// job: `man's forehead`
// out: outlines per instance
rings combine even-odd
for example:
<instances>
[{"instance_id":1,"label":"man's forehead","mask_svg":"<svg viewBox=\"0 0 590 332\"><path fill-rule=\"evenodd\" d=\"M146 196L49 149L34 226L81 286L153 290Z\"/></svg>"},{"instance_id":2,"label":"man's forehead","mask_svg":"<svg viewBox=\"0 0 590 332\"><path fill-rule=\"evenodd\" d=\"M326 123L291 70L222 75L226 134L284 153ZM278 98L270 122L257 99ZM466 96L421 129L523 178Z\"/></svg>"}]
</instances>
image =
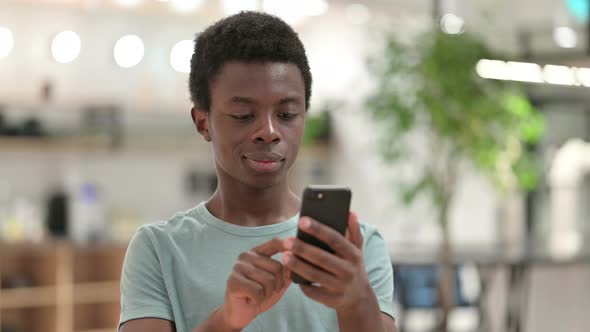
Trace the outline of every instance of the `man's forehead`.
<instances>
[{"instance_id":1,"label":"man's forehead","mask_svg":"<svg viewBox=\"0 0 590 332\"><path fill-rule=\"evenodd\" d=\"M290 62L276 61L247 61L234 60L225 62L219 69L219 74L225 74L237 72L253 72L260 73L283 74L287 74L294 71L299 71L299 68L295 64Z\"/></svg>"},{"instance_id":2,"label":"man's forehead","mask_svg":"<svg viewBox=\"0 0 590 332\"><path fill-rule=\"evenodd\" d=\"M297 66L291 63L281 62L229 62L224 65L211 83L213 89L222 85L227 88L247 90L280 85L292 88L304 88L303 78Z\"/></svg>"}]
</instances>

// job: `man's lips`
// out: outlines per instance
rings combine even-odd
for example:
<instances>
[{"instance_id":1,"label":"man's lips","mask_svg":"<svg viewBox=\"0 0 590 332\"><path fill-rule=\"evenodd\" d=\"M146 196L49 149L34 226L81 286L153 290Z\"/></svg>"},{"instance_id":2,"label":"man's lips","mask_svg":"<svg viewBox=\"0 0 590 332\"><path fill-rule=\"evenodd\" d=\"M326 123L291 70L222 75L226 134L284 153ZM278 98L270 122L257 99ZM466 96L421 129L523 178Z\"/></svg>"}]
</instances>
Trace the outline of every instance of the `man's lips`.
<instances>
[{"instance_id":1,"label":"man's lips","mask_svg":"<svg viewBox=\"0 0 590 332\"><path fill-rule=\"evenodd\" d=\"M270 152L252 152L244 154L244 157L247 159L257 161L282 161L285 157L281 154L276 152L272 152L268 151Z\"/></svg>"},{"instance_id":2,"label":"man's lips","mask_svg":"<svg viewBox=\"0 0 590 332\"><path fill-rule=\"evenodd\" d=\"M279 169L284 161L262 160L254 160L246 158L247 163L252 167L255 171L263 173L273 172Z\"/></svg>"},{"instance_id":3,"label":"man's lips","mask_svg":"<svg viewBox=\"0 0 590 332\"><path fill-rule=\"evenodd\" d=\"M264 153L250 153L245 155L244 158L249 166L258 172L263 173L267 173L277 171L282 165L284 158L281 154L270 152L266 152Z\"/></svg>"}]
</instances>

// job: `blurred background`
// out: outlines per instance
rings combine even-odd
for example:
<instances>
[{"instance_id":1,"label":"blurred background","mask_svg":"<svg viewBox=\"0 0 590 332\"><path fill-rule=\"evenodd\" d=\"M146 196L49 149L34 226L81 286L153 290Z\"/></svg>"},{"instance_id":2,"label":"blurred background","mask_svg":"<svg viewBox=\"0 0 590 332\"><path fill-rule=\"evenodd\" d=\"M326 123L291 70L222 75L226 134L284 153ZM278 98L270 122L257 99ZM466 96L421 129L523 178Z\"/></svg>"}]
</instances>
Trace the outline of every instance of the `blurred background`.
<instances>
[{"instance_id":1,"label":"blurred background","mask_svg":"<svg viewBox=\"0 0 590 332\"><path fill-rule=\"evenodd\" d=\"M139 225L164 220L205 200L217 187L211 149L196 133L191 121L187 82L194 35L221 17L243 10L259 10L278 15L294 26L306 47L314 80L311 104L302 151L290 175L293 188L299 192L307 184L347 184L353 191L352 207L364 221L378 226L389 247L395 275L396 320L401 331L587 331L590 324L590 176L590 8L588 0L297 0L0 0L0 332L99 332L116 330L119 311L119 275L127 243Z\"/></svg>"}]
</instances>

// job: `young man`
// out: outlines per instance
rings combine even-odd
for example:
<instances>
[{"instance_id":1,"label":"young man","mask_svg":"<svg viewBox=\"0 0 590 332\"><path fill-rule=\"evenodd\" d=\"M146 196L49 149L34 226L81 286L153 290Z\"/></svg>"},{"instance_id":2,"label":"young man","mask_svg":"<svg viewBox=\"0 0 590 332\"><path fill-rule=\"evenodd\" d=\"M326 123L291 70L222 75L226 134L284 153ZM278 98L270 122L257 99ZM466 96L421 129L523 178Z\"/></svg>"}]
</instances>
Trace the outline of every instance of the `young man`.
<instances>
[{"instance_id":1,"label":"young man","mask_svg":"<svg viewBox=\"0 0 590 332\"><path fill-rule=\"evenodd\" d=\"M191 113L197 131L213 148L219 187L209 200L165 222L141 227L130 243L123 267L120 332L256 331L273 332L302 331L346 331L389 332L395 330L392 314L393 281L390 261L383 240L374 227L359 223L356 216L351 212L346 238L314 220L298 217L300 205L299 195L291 191L287 182L287 174L296 158L303 133L311 89L311 75L304 48L296 33L279 18L261 13L243 12L222 20L209 27L196 38L189 82L193 105ZM329 244L336 252L332 254L296 240L297 226ZM313 282L313 287L290 284L290 270Z\"/></svg>"}]
</instances>

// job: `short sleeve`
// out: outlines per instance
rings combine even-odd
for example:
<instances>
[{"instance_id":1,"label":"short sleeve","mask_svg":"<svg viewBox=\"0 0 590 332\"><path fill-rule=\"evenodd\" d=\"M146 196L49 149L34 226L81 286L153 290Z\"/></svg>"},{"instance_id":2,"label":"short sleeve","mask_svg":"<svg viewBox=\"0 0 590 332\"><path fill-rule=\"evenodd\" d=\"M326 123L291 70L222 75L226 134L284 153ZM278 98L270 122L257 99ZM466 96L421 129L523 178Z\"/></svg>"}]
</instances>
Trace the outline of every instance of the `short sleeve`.
<instances>
[{"instance_id":1,"label":"short sleeve","mask_svg":"<svg viewBox=\"0 0 590 332\"><path fill-rule=\"evenodd\" d=\"M129 244L124 261L121 279L121 311L119 327L127 321L142 318L158 318L173 321L173 316L170 302L167 291L157 250L153 240L153 235L148 227L144 226L139 228Z\"/></svg>"},{"instance_id":2,"label":"short sleeve","mask_svg":"<svg viewBox=\"0 0 590 332\"><path fill-rule=\"evenodd\" d=\"M363 252L365 267L368 274L369 280L378 300L381 312L393 317L393 302L394 286L392 265L385 242L383 238L374 226L363 224L363 237L364 241Z\"/></svg>"}]
</instances>

